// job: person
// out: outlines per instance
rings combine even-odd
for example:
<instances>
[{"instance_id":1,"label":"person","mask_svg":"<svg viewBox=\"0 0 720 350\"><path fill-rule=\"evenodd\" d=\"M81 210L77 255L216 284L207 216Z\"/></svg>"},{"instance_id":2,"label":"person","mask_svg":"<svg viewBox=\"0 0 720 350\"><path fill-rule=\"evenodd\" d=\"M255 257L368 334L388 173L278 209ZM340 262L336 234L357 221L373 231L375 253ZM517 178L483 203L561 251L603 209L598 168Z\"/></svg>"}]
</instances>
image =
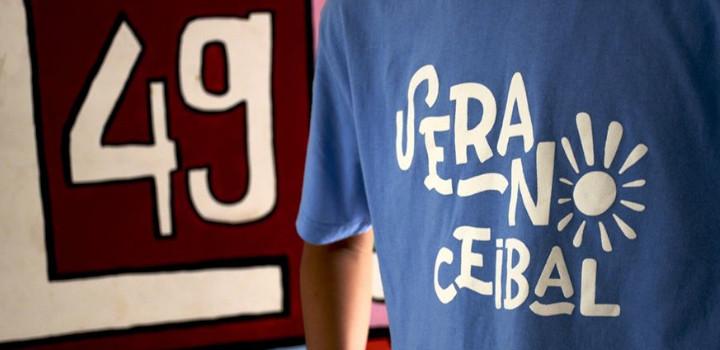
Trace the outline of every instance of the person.
<instances>
[{"instance_id":1,"label":"person","mask_svg":"<svg viewBox=\"0 0 720 350\"><path fill-rule=\"evenodd\" d=\"M432 0L382 1L329 0L323 10L313 91L311 123L302 198L295 226L306 243L302 264L301 289L309 349L361 349L365 344L369 310L369 263L375 245L388 309L392 349L720 349L720 44L720 1L622 1Z\"/></svg>"}]
</instances>

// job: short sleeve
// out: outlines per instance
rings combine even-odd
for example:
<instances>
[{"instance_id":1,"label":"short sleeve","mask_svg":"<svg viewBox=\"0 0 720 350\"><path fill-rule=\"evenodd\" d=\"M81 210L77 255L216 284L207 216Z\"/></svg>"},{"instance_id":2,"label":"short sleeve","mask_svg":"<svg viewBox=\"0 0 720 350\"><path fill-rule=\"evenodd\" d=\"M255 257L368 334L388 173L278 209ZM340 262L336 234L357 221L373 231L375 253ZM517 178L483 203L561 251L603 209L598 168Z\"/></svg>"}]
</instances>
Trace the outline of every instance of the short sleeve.
<instances>
[{"instance_id":1,"label":"short sleeve","mask_svg":"<svg viewBox=\"0 0 720 350\"><path fill-rule=\"evenodd\" d=\"M309 142L307 152L301 202L296 222L297 231L304 240L314 244L328 244L367 231L370 227L370 219L363 180L353 113L350 79L345 48L346 33L343 23L342 13L338 1L328 0L321 15L319 39L313 85L311 120Z\"/></svg>"}]
</instances>

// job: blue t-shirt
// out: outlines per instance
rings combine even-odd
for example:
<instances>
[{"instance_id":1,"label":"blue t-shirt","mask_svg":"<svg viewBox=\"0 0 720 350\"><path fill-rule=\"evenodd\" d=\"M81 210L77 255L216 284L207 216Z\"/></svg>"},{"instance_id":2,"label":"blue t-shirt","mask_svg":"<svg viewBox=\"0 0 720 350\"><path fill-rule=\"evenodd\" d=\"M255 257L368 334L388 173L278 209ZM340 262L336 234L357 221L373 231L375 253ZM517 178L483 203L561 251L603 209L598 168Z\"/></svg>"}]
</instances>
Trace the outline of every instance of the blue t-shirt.
<instances>
[{"instance_id":1,"label":"blue t-shirt","mask_svg":"<svg viewBox=\"0 0 720 350\"><path fill-rule=\"evenodd\" d=\"M720 349L720 2L715 0L611 1L329 0L322 15L314 87L311 128L304 187L297 228L303 238L314 243L330 243L373 227L389 315L393 349Z\"/></svg>"}]
</instances>

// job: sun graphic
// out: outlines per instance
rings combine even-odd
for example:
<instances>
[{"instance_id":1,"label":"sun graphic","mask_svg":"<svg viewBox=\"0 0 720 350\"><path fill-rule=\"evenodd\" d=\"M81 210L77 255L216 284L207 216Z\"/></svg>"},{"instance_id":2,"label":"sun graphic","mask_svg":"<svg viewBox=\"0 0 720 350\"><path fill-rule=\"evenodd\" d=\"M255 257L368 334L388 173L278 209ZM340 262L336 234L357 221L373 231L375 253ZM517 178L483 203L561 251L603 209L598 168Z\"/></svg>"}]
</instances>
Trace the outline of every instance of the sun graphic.
<instances>
[{"instance_id":1,"label":"sun graphic","mask_svg":"<svg viewBox=\"0 0 720 350\"><path fill-rule=\"evenodd\" d=\"M563 177L559 178L559 182L572 187L572 198L559 198L558 205L573 203L576 211L585 216L575 231L573 242L574 247L580 247L583 241L583 235L591 219L596 221L601 241L602 249L606 252L612 252L612 244L605 224L599 217L609 211L618 200L620 204L636 212L642 212L646 209L643 204L623 199L618 197L618 185L610 169L616 155L623 133L623 126L618 122L614 121L609 124L605 141L603 165L604 169L594 171L595 159L591 117L586 113L577 113L576 122L585 162L588 169L581 173L570 142L566 136L561 139L562 147L567 159L575 173L579 178L575 181ZM644 157L649 149L645 144L639 144L634 147L621 166L617 174L622 175ZM637 235L634 229L614 212L611 215L615 223L624 236L631 240L637 239ZM575 215L572 210L557 223L557 229L561 232L565 230ZM646 183L646 179L636 179L620 185L625 189L642 188Z\"/></svg>"}]
</instances>

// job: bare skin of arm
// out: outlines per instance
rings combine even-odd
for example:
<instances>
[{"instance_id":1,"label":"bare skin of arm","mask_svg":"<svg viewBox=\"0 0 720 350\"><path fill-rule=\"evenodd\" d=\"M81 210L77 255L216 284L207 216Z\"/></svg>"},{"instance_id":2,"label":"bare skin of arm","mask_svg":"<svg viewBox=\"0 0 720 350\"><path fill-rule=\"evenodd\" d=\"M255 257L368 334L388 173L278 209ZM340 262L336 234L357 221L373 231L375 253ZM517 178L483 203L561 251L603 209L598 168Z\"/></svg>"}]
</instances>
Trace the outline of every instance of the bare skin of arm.
<instances>
[{"instance_id":1,"label":"bare skin of arm","mask_svg":"<svg viewBox=\"0 0 720 350\"><path fill-rule=\"evenodd\" d=\"M356 350L365 349L368 333L371 303L371 273L373 249L373 232L369 231L329 245L314 245L305 243L301 264L301 295L307 346L309 350Z\"/></svg>"}]
</instances>

